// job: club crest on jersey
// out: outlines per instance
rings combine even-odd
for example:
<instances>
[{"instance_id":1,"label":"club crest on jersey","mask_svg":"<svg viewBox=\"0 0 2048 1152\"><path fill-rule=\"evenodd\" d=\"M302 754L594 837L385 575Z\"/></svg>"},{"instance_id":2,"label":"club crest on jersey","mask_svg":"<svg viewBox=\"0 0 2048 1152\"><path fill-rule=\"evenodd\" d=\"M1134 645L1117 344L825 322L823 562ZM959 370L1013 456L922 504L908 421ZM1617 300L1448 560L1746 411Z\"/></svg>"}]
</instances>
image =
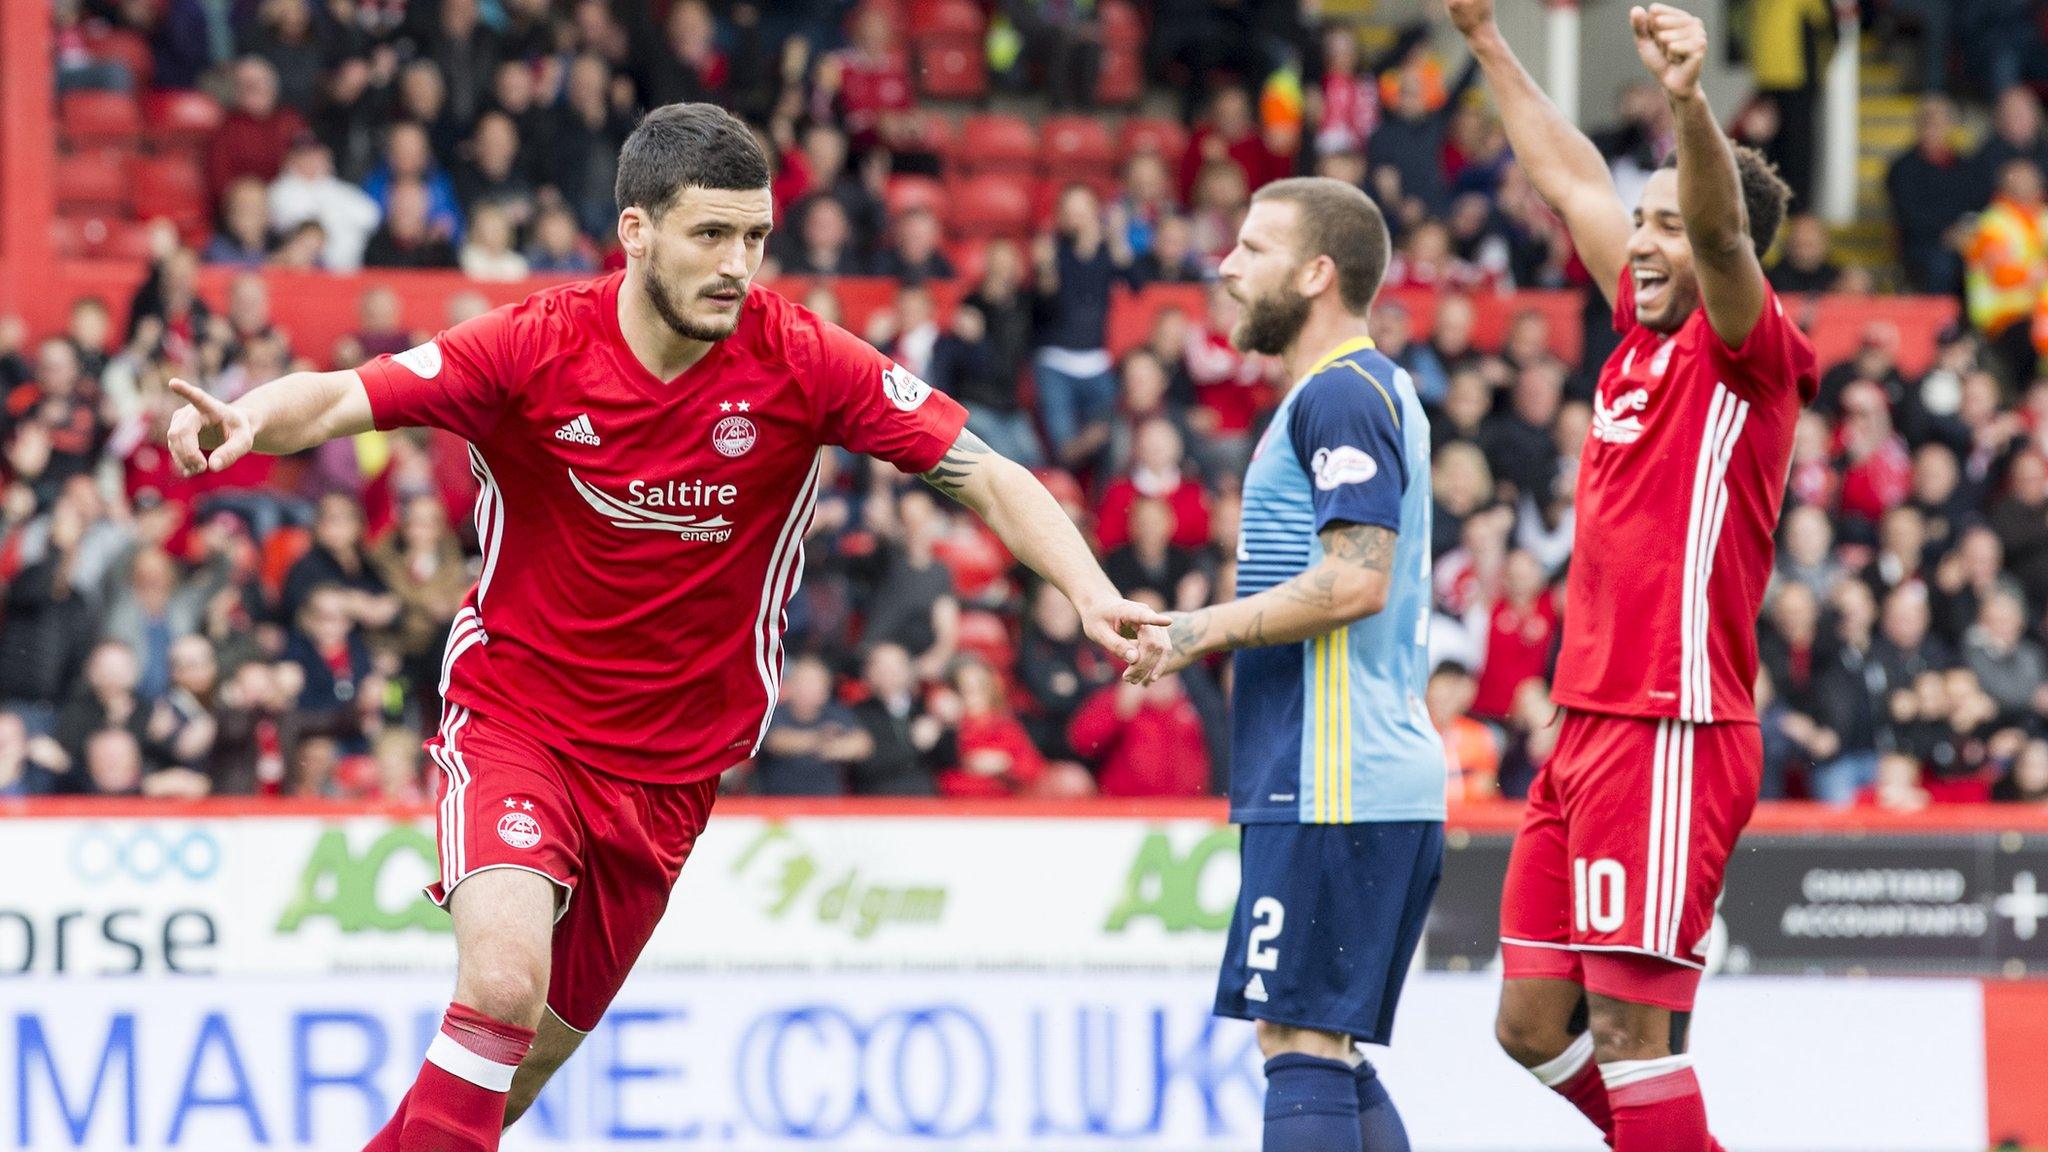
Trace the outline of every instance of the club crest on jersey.
<instances>
[{"instance_id":1,"label":"club crest on jersey","mask_svg":"<svg viewBox=\"0 0 2048 1152\"><path fill-rule=\"evenodd\" d=\"M757 429L751 420L743 416L731 416L719 421L712 433L712 446L722 455L729 458L736 458L750 451L757 441Z\"/></svg>"},{"instance_id":2,"label":"club crest on jersey","mask_svg":"<svg viewBox=\"0 0 2048 1152\"><path fill-rule=\"evenodd\" d=\"M1378 474L1378 465L1372 456L1359 448L1348 446L1340 446L1334 449L1323 448L1316 451L1310 460L1316 488L1323 491L1330 491L1347 484L1365 483Z\"/></svg>"},{"instance_id":3,"label":"club crest on jersey","mask_svg":"<svg viewBox=\"0 0 2048 1152\"><path fill-rule=\"evenodd\" d=\"M882 374L882 388L885 395L895 407L906 412L913 411L920 407L930 395L931 389L929 385L899 365L892 363Z\"/></svg>"},{"instance_id":4,"label":"club crest on jersey","mask_svg":"<svg viewBox=\"0 0 2048 1152\"><path fill-rule=\"evenodd\" d=\"M1592 428L1592 434L1603 443L1630 444L1640 438L1643 432L1640 418L1632 414L1645 410L1649 399L1648 391L1640 388L1623 394L1610 407L1596 390Z\"/></svg>"},{"instance_id":5,"label":"club crest on jersey","mask_svg":"<svg viewBox=\"0 0 2048 1152\"><path fill-rule=\"evenodd\" d=\"M542 838L542 831L536 819L525 811L512 811L503 815L498 824L498 835L508 845L516 849L526 850L537 846Z\"/></svg>"},{"instance_id":6,"label":"club crest on jersey","mask_svg":"<svg viewBox=\"0 0 2048 1152\"><path fill-rule=\"evenodd\" d=\"M443 365L442 352L434 341L430 340L395 355L393 360L422 379L432 379L438 375Z\"/></svg>"}]
</instances>

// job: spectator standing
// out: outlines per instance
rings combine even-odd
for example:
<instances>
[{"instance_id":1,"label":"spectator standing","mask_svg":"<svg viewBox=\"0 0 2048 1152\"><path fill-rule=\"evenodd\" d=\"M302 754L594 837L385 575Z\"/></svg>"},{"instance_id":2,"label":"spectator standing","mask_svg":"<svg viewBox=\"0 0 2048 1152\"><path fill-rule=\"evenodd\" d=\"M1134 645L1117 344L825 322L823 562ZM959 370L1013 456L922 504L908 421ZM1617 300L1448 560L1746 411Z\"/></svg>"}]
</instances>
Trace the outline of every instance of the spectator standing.
<instances>
[{"instance_id":1,"label":"spectator standing","mask_svg":"<svg viewBox=\"0 0 2048 1152\"><path fill-rule=\"evenodd\" d=\"M1978 217L1965 242L1965 285L1970 321L1998 357L2011 384L2023 388L2034 379L2036 358L2031 322L2048 289L2048 207L2043 204L2043 171L2026 159L2008 161L1997 173L1997 186L1990 204Z\"/></svg>"},{"instance_id":2,"label":"spectator standing","mask_svg":"<svg viewBox=\"0 0 2048 1152\"><path fill-rule=\"evenodd\" d=\"M60 503L51 513L48 555L20 571L6 588L4 615L0 615L0 707L21 716L32 738L52 732L58 709L68 698L96 638L95 610L74 582L85 525L82 517L69 503Z\"/></svg>"},{"instance_id":3,"label":"spectator standing","mask_svg":"<svg viewBox=\"0 0 2048 1152\"><path fill-rule=\"evenodd\" d=\"M1906 442L1893 427L1890 406L1878 384L1858 380L1843 391L1842 418L1834 436L1834 450L1841 479L1839 509L1852 530L1862 533L1865 540L1887 511L1904 502L1910 493L1912 464Z\"/></svg>"},{"instance_id":4,"label":"spectator standing","mask_svg":"<svg viewBox=\"0 0 2048 1152\"><path fill-rule=\"evenodd\" d=\"M1183 689L1179 673L1164 676L1146 687L1118 682L1097 690L1077 711L1069 726L1069 740L1075 752L1094 766L1100 793L1105 796L1202 796L1210 791L1209 764L1201 717Z\"/></svg>"},{"instance_id":5,"label":"spectator standing","mask_svg":"<svg viewBox=\"0 0 2048 1152\"><path fill-rule=\"evenodd\" d=\"M207 145L206 168L209 190L217 205L233 181L248 176L267 183L276 177L293 142L308 129L297 111L279 105L278 75L269 63L258 56L246 56L236 62L233 72L233 106Z\"/></svg>"},{"instance_id":6,"label":"spectator standing","mask_svg":"<svg viewBox=\"0 0 2048 1152\"><path fill-rule=\"evenodd\" d=\"M1779 131L1762 149L1793 192L1792 205L1810 209L1812 199L1820 89L1835 37L1834 14L1829 0L1755 0L1750 15L1750 62L1759 95L1774 104L1780 123Z\"/></svg>"},{"instance_id":7,"label":"spectator standing","mask_svg":"<svg viewBox=\"0 0 2048 1152\"><path fill-rule=\"evenodd\" d=\"M365 551L363 511L359 498L335 492L320 499L312 528L313 544L287 573L280 606L286 619L299 617L315 592L326 588L342 593L342 600L352 622L371 628L385 628L398 618L403 602L392 594Z\"/></svg>"},{"instance_id":8,"label":"spectator standing","mask_svg":"<svg viewBox=\"0 0 2048 1152\"><path fill-rule=\"evenodd\" d=\"M1038 785L1046 770L1044 759L1007 705L1002 680L986 662L970 655L956 662L952 679L960 710L955 742L957 765L937 773L937 791L943 796L996 798L1028 793Z\"/></svg>"},{"instance_id":9,"label":"spectator standing","mask_svg":"<svg viewBox=\"0 0 2048 1152\"><path fill-rule=\"evenodd\" d=\"M531 273L561 273L582 274L594 272L599 265L590 244L582 234L575 216L565 208L550 207L541 209L532 232L532 238L522 253Z\"/></svg>"},{"instance_id":10,"label":"spectator standing","mask_svg":"<svg viewBox=\"0 0 2048 1152\"><path fill-rule=\"evenodd\" d=\"M449 115L458 123L472 123L484 105L493 75L501 54L496 35L482 22L478 0L442 0L436 7L439 21L427 37L425 56L437 65L446 83Z\"/></svg>"},{"instance_id":11,"label":"spectator standing","mask_svg":"<svg viewBox=\"0 0 2048 1152\"><path fill-rule=\"evenodd\" d=\"M1443 161L1451 121L1465 93L1478 74L1477 58L1468 62L1440 103L1432 103L1420 76L1408 68L1397 74L1394 98L1372 136L1366 154L1374 172L1389 170L1398 174L1401 194L1419 201L1432 217L1442 217L1450 205L1450 188Z\"/></svg>"},{"instance_id":12,"label":"spectator standing","mask_svg":"<svg viewBox=\"0 0 2048 1152\"><path fill-rule=\"evenodd\" d=\"M103 635L123 644L132 660L140 661L142 690L146 699L154 700L171 686L170 652L176 640L199 630L208 601L218 586L204 581L181 582L176 561L159 548L148 547L138 550L131 559L123 583L108 600Z\"/></svg>"},{"instance_id":13,"label":"spectator standing","mask_svg":"<svg viewBox=\"0 0 2048 1152\"><path fill-rule=\"evenodd\" d=\"M2039 171L2048 172L2048 130L2044 130L2040 100L2030 87L2015 84L1999 93L1995 104L1991 131L1972 157L1972 163L1979 176L1987 180L1994 179L2007 163L2017 160L2030 162ZM1987 201L1996 193L1996 188L1987 183L1979 195Z\"/></svg>"},{"instance_id":14,"label":"spectator standing","mask_svg":"<svg viewBox=\"0 0 2048 1152\"><path fill-rule=\"evenodd\" d=\"M1054 233L1039 237L1034 249L1040 322L1035 367L1039 412L1049 444L1070 464L1100 449L1107 429L1091 427L1107 423L1113 411L1116 380L1106 343L1112 288L1118 281L1133 285L1133 258L1121 220L1104 221L1096 194L1084 185L1070 185L1060 194Z\"/></svg>"},{"instance_id":15,"label":"spectator standing","mask_svg":"<svg viewBox=\"0 0 2048 1152\"><path fill-rule=\"evenodd\" d=\"M614 189L618 153L629 127L611 99L611 69L601 56L586 52L575 57L568 66L562 101L553 113L548 135L551 146L545 157L550 165L545 179L559 191L585 234L601 235L616 224Z\"/></svg>"},{"instance_id":16,"label":"spectator standing","mask_svg":"<svg viewBox=\"0 0 2048 1152\"><path fill-rule=\"evenodd\" d=\"M869 697L854 707L854 717L872 742L872 753L849 767L850 791L857 795L924 796L934 795L936 765L951 762L953 737L946 722L920 700L909 654L899 645L881 642L870 649L865 662L864 679Z\"/></svg>"},{"instance_id":17,"label":"spectator standing","mask_svg":"<svg viewBox=\"0 0 2048 1152\"><path fill-rule=\"evenodd\" d=\"M864 153L879 144L894 145L905 141L914 117L914 92L908 61L889 9L868 5L855 14L852 45L827 57L817 74L817 96L836 108L856 153Z\"/></svg>"},{"instance_id":18,"label":"spectator standing","mask_svg":"<svg viewBox=\"0 0 2048 1152\"><path fill-rule=\"evenodd\" d=\"M314 28L311 0L264 0L254 25L241 38L241 48L269 63L278 77L280 102L303 115L313 112L323 63L323 50Z\"/></svg>"},{"instance_id":19,"label":"spectator standing","mask_svg":"<svg viewBox=\"0 0 2048 1152\"><path fill-rule=\"evenodd\" d=\"M1018 391L1031 356L1031 306L1023 291L1022 253L1012 241L992 241L985 253L981 282L956 308L950 340L942 341L947 357L960 357L955 377L960 391L953 393L969 408L969 425L1000 454L1035 468L1045 459L1036 429ZM979 339L972 334L977 326L982 330Z\"/></svg>"},{"instance_id":20,"label":"spectator standing","mask_svg":"<svg viewBox=\"0 0 2048 1152\"><path fill-rule=\"evenodd\" d=\"M1959 154L1954 143L1957 129L1955 109L1945 96L1924 96L1916 114L1916 147L1895 160L1888 171L1886 183L1907 284L1916 292L1941 296L1954 293L1962 283L1962 265L1957 253L1958 225L1982 205L1982 178L1973 164Z\"/></svg>"},{"instance_id":21,"label":"spectator standing","mask_svg":"<svg viewBox=\"0 0 2048 1152\"><path fill-rule=\"evenodd\" d=\"M1938 564L1930 593L1934 629L1950 648L1959 645L1992 594L2004 590L2025 597L2020 583L2004 569L2004 550L1998 534L1991 527L1979 524L1962 530L1955 546Z\"/></svg>"},{"instance_id":22,"label":"spectator standing","mask_svg":"<svg viewBox=\"0 0 2048 1152\"><path fill-rule=\"evenodd\" d=\"M1034 62L1039 72L1037 88L1048 96L1054 111L1085 110L1092 106L1102 52L1102 29L1093 4L1071 0L1004 0L1001 7L1022 38L1026 72Z\"/></svg>"},{"instance_id":23,"label":"spectator standing","mask_svg":"<svg viewBox=\"0 0 2048 1152\"><path fill-rule=\"evenodd\" d=\"M466 146L466 160L457 169L453 185L465 220L486 205L502 211L515 228L528 224L535 209L534 193L521 160L521 139L511 115L493 109L479 119Z\"/></svg>"},{"instance_id":24,"label":"spectator standing","mask_svg":"<svg viewBox=\"0 0 2048 1152\"><path fill-rule=\"evenodd\" d=\"M1879 626L1879 636L1873 648L1874 657L1885 669L1886 682L1896 691L1927 674L1939 674L1955 663L1955 658L1941 638L1930 634L1932 619L1929 594L1925 584L1913 583L1896 587L1883 601Z\"/></svg>"},{"instance_id":25,"label":"spectator standing","mask_svg":"<svg viewBox=\"0 0 2048 1152\"><path fill-rule=\"evenodd\" d=\"M867 761L875 752L873 738L849 709L832 698L832 675L824 661L815 655L803 655L792 661L784 679L782 698L753 769L753 791L765 796L839 796L847 793L847 765Z\"/></svg>"},{"instance_id":26,"label":"spectator standing","mask_svg":"<svg viewBox=\"0 0 2048 1152\"><path fill-rule=\"evenodd\" d=\"M471 219L471 225L459 255L459 264L464 274L474 280L493 282L515 282L527 278L530 270L526 258L513 248L514 226L507 212L500 206L486 203L478 205Z\"/></svg>"},{"instance_id":27,"label":"spectator standing","mask_svg":"<svg viewBox=\"0 0 2048 1152\"><path fill-rule=\"evenodd\" d=\"M463 220L459 200L452 180L436 156L425 129L417 123L401 121L391 125L385 136L384 161L364 179L363 189L377 201L388 217L393 209L392 201L398 188L416 184L426 195L426 215L433 232L452 241L459 238Z\"/></svg>"}]
</instances>

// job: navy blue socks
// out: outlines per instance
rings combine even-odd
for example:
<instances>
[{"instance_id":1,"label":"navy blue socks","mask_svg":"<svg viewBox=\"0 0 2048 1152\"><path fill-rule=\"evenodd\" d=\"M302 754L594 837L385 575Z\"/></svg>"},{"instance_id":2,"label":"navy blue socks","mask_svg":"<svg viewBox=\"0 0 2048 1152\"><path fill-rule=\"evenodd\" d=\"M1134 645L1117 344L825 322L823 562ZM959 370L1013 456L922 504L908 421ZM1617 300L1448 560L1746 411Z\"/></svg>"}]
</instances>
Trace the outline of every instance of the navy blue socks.
<instances>
[{"instance_id":1,"label":"navy blue socks","mask_svg":"<svg viewBox=\"0 0 2048 1152\"><path fill-rule=\"evenodd\" d=\"M1395 1105L1370 1062L1361 1060L1353 1070L1358 1126L1364 1152L1411 1152L1411 1146L1403 1123Z\"/></svg>"},{"instance_id":2,"label":"navy blue socks","mask_svg":"<svg viewBox=\"0 0 2048 1152\"><path fill-rule=\"evenodd\" d=\"M1348 1062L1290 1053L1271 1058L1265 1065L1267 1083L1263 1149L1267 1152L1363 1152L1361 1141L1363 1091Z\"/></svg>"}]
</instances>

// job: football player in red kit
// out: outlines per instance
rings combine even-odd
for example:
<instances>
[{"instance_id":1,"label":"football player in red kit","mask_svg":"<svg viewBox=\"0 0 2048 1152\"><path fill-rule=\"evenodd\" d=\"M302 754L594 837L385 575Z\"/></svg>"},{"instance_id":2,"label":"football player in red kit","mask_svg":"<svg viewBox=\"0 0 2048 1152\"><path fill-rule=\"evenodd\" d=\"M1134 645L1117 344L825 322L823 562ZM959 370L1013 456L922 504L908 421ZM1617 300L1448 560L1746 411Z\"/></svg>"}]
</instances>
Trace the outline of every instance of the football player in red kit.
<instances>
[{"instance_id":1,"label":"football player in red kit","mask_svg":"<svg viewBox=\"0 0 2048 1152\"><path fill-rule=\"evenodd\" d=\"M803 571L803 541L818 498L820 450L838 444L921 476L982 516L1013 553L1076 603L1088 634L1143 677L1164 653L1163 617L1118 595L1054 500L1028 472L964 431L965 410L847 332L770 292L750 290L773 219L767 162L746 125L713 105L685 103L652 111L622 146L616 183L624 272L547 289L352 371L288 375L226 405L182 381L168 445L186 474L224 468L248 451L283 454L369 430L426 424L462 435L482 491L474 512L484 567L453 624L440 672L445 713L427 751L446 779L438 812L440 879L428 891L452 913L458 953L456 992L418 1078L370 1149L379 1152L487 1151L597 1023L653 931L712 804L720 773L758 749L779 691L783 610Z\"/></svg>"},{"instance_id":2,"label":"football player in red kit","mask_svg":"<svg viewBox=\"0 0 2048 1152\"><path fill-rule=\"evenodd\" d=\"M1754 626L1768 579L1797 416L1816 388L1814 351L1768 286L1759 262L1783 218L1789 191L1765 161L1724 138L1700 89L1700 69L1710 43L1701 20L1661 3L1629 13L1641 62L1661 86L1677 127L1676 161L1652 175L1632 213L1621 203L1602 157L1527 77L1494 23L1492 0L1447 0L1451 15L1484 69L1523 170L1568 227L1580 257L1610 301L1621 343L1602 368L1577 478L1576 534L1554 698L1564 712L1557 750L1533 783L1502 896L1502 950L1506 978L1496 1031L1505 1050L1597 1124L1617 1152L1702 1152L1715 1147L1684 1041L1726 863L1757 799L1762 755L1752 693L1757 664Z\"/></svg>"}]
</instances>

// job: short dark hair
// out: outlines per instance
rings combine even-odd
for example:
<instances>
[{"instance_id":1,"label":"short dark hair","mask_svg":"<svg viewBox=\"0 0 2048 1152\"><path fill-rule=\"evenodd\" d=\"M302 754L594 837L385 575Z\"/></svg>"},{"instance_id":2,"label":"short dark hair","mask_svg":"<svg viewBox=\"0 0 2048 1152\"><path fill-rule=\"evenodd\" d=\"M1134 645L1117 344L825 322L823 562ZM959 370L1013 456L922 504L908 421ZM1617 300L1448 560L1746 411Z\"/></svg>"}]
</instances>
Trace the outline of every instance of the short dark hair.
<instances>
[{"instance_id":1,"label":"short dark hair","mask_svg":"<svg viewBox=\"0 0 2048 1152\"><path fill-rule=\"evenodd\" d=\"M1759 259L1769 251L1786 216L1792 192L1775 165L1756 149L1745 145L1732 145L1747 218L1747 229ZM1675 170L1678 164L1675 151L1659 166Z\"/></svg>"},{"instance_id":2,"label":"short dark hair","mask_svg":"<svg viewBox=\"0 0 2048 1152\"><path fill-rule=\"evenodd\" d=\"M674 103L651 110L631 132L620 152L614 193L619 208L638 207L657 220L686 188L752 191L770 186L769 163L753 133L742 120L716 105L705 103Z\"/></svg>"},{"instance_id":3,"label":"short dark hair","mask_svg":"<svg viewBox=\"0 0 2048 1152\"><path fill-rule=\"evenodd\" d=\"M1389 257L1390 242L1387 226L1379 207L1357 186L1325 177L1293 177L1266 184L1252 197L1253 202L1280 201L1295 205L1301 255L1306 259L1327 255L1336 265L1340 298L1347 310L1359 315L1368 310L1380 286Z\"/></svg>"}]
</instances>

